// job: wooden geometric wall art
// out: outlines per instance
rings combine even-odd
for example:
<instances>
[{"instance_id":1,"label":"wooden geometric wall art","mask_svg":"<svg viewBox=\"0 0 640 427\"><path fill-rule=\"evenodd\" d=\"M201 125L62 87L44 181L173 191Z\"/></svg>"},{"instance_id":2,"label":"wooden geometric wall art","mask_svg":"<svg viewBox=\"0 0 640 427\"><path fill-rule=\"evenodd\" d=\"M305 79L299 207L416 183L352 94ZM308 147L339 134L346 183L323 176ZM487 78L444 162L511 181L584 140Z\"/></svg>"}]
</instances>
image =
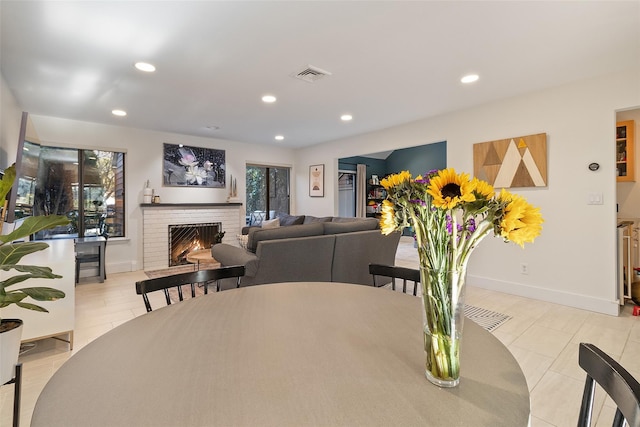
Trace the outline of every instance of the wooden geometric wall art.
<instances>
[{"instance_id":1,"label":"wooden geometric wall art","mask_svg":"<svg viewBox=\"0 0 640 427\"><path fill-rule=\"evenodd\" d=\"M542 187L547 185L547 153L546 144L547 140L546 133L532 135L473 144L474 176L487 182L497 188L526 187Z\"/></svg>"}]
</instances>

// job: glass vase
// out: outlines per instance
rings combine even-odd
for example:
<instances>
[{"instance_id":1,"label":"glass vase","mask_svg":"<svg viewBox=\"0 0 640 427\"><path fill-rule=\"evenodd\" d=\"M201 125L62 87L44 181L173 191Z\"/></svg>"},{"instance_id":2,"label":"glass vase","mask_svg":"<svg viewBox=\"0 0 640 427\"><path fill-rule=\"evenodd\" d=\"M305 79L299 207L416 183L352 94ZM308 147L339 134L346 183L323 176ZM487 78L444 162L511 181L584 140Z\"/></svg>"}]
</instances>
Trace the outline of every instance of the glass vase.
<instances>
[{"instance_id":1,"label":"glass vase","mask_svg":"<svg viewBox=\"0 0 640 427\"><path fill-rule=\"evenodd\" d=\"M463 329L464 315L464 298L466 270L462 269L439 270L421 266L420 268L422 289L423 313L423 329L425 360L425 374L429 381L441 387L454 387L458 385L460 380L460 347Z\"/></svg>"}]
</instances>

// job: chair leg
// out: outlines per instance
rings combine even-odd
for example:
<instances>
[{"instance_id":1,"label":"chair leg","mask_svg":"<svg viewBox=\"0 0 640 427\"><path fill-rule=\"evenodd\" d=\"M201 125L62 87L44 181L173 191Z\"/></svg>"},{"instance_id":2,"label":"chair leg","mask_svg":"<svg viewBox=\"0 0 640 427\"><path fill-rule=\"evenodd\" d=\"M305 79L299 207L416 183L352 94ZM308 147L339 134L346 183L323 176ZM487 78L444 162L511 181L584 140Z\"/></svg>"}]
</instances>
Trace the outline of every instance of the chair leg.
<instances>
[{"instance_id":1,"label":"chair leg","mask_svg":"<svg viewBox=\"0 0 640 427\"><path fill-rule=\"evenodd\" d=\"M13 419L13 427L19 427L21 396L22 374L22 363L18 363L15 367L15 379L14 396Z\"/></svg>"}]
</instances>

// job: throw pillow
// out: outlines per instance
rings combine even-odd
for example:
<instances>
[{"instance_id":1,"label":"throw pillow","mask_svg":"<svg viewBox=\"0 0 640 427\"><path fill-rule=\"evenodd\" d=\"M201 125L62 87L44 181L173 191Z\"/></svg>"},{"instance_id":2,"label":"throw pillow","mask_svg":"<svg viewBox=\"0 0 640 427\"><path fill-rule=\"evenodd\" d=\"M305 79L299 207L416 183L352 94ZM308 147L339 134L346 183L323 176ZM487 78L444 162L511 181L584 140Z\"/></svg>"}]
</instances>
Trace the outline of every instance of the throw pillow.
<instances>
[{"instance_id":1,"label":"throw pillow","mask_svg":"<svg viewBox=\"0 0 640 427\"><path fill-rule=\"evenodd\" d=\"M280 222L279 218L276 218L272 220L263 220L261 224L261 228L264 229L277 228L280 226Z\"/></svg>"},{"instance_id":2,"label":"throw pillow","mask_svg":"<svg viewBox=\"0 0 640 427\"><path fill-rule=\"evenodd\" d=\"M240 247L246 250L247 250L248 236L249 235L237 235L237 237Z\"/></svg>"},{"instance_id":3,"label":"throw pillow","mask_svg":"<svg viewBox=\"0 0 640 427\"><path fill-rule=\"evenodd\" d=\"M284 214L282 214L278 216L278 217L280 221L280 226L284 226L299 225L304 223L305 217L304 215L299 216L295 216Z\"/></svg>"}]
</instances>

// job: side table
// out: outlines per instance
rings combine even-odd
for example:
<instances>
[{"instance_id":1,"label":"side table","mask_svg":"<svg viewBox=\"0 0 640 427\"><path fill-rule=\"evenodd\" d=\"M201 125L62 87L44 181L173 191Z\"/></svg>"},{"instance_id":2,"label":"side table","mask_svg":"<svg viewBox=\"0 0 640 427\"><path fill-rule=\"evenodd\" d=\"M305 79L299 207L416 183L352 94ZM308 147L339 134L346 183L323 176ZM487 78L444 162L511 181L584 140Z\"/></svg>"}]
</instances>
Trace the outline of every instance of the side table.
<instances>
[{"instance_id":1,"label":"side table","mask_svg":"<svg viewBox=\"0 0 640 427\"><path fill-rule=\"evenodd\" d=\"M212 257L211 250L210 248L208 249L196 250L189 253L186 258L189 263L196 264L196 269L200 270L201 263L209 268L216 268L220 267L220 263Z\"/></svg>"}]
</instances>

